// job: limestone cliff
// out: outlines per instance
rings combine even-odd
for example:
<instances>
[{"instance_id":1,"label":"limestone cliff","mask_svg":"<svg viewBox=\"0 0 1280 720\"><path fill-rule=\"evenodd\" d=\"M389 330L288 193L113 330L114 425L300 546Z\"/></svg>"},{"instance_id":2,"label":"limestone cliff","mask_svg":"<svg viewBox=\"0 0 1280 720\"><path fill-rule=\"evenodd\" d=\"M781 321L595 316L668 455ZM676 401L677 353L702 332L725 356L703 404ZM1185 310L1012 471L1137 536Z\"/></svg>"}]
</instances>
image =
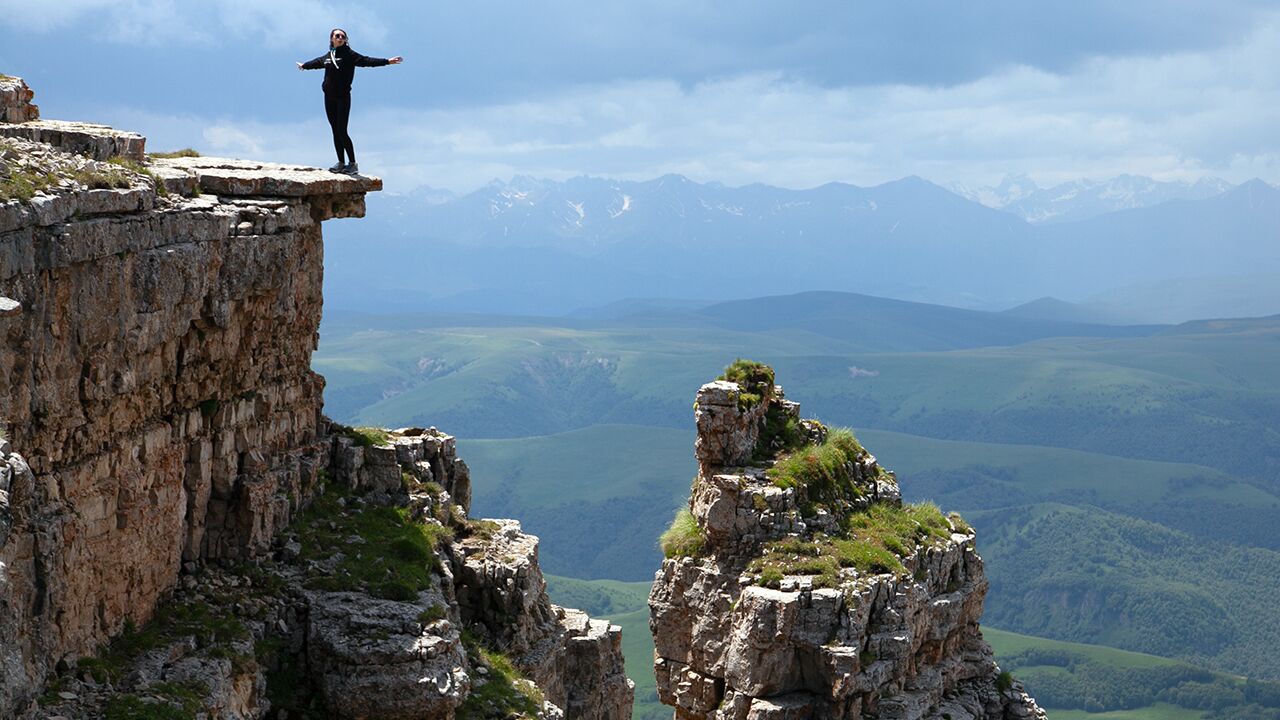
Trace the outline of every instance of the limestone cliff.
<instances>
[{"instance_id":1,"label":"limestone cliff","mask_svg":"<svg viewBox=\"0 0 1280 720\"><path fill-rule=\"evenodd\" d=\"M944 516L931 504L903 505L895 478L846 431L830 431L815 421L800 419L798 405L786 400L767 367L739 361L727 371L727 379L703 385L696 400L698 472L689 505L662 540L667 556L649 596L659 697L680 719L795 720L802 718L938 718L962 719L1043 718L1044 714L1009 675L1000 673L978 627L987 586L971 529L957 516Z\"/></svg>"},{"instance_id":2,"label":"limestone cliff","mask_svg":"<svg viewBox=\"0 0 1280 720\"><path fill-rule=\"evenodd\" d=\"M314 717L481 717L512 712L503 697L538 698L525 715L607 718L629 717L630 684L622 674L619 629L549 604L537 563L537 543L513 522L479 523L466 517L470 480L450 437L432 429L365 437L334 426L321 415L323 379L309 368L322 310L322 220L364 215L364 193L382 188L378 178L344 176L304 167L198 157L147 157L144 137L100 126L40 120L29 89L18 79L0 76L0 534L0 717L129 717L130 708L163 707L190 717L283 717L280 708Z\"/></svg>"}]
</instances>

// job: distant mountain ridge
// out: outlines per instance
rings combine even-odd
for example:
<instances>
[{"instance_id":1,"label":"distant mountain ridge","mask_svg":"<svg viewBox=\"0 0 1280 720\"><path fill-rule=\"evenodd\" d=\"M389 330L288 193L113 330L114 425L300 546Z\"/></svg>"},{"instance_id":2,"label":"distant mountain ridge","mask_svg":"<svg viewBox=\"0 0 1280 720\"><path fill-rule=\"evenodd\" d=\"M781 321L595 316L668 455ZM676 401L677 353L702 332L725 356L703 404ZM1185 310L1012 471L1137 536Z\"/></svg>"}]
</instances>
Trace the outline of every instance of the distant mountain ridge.
<instances>
[{"instance_id":1,"label":"distant mountain ridge","mask_svg":"<svg viewBox=\"0 0 1280 720\"><path fill-rule=\"evenodd\" d=\"M704 298L708 301L826 289L978 309L1006 309L1047 295L1078 303L1108 292L1175 281L1178 316L1171 317L1150 293L1137 293L1144 305L1124 308L1117 316L1135 322L1168 321L1237 314L1242 302L1220 303L1199 278L1280 274L1280 191L1257 179L1204 199L1175 199L1143 206L1160 195L1154 191L1132 194L1122 204L1138 206L1072 221L1031 223L1011 211L994 209L915 176L867 188L835 182L801 191L756 184L736 188L669 175L642 182L580 177L561 182L521 176L459 196L433 191L372 199L358 236L337 226L326 263L331 306L351 310L462 312L557 315L630 298ZM1263 314L1280 310L1279 298L1250 304ZM1204 182L1196 193L1211 193L1214 184ZM1093 196L1124 194L1092 188ZM1139 190L1152 181L1130 179Z\"/></svg>"},{"instance_id":2,"label":"distant mountain ridge","mask_svg":"<svg viewBox=\"0 0 1280 720\"><path fill-rule=\"evenodd\" d=\"M1065 182L1049 187L1040 187L1027 175L1007 175L997 186L972 186L959 183L950 183L946 187L961 196L992 208L1008 211L1033 224L1063 222L1086 219L1114 211L1148 207L1173 200L1202 200L1228 192L1237 186L1219 178L1205 177L1194 182L1176 181L1159 181L1146 177L1125 174L1103 181L1084 179Z\"/></svg>"}]
</instances>

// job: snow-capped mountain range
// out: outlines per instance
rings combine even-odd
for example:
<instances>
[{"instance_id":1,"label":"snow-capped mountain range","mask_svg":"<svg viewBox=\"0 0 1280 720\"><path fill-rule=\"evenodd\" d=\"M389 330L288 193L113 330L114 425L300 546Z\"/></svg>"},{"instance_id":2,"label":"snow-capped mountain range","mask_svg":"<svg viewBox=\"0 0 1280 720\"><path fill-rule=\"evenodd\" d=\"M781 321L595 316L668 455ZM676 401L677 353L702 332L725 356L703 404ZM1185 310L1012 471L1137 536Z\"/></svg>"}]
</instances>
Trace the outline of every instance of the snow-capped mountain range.
<instances>
[{"instance_id":1,"label":"snow-capped mountain range","mask_svg":"<svg viewBox=\"0 0 1280 720\"><path fill-rule=\"evenodd\" d=\"M733 187L669 175L642 182L582 177L559 181L516 176L458 196L433 190L371 195L357 235L344 238L345 226L336 225L326 249L326 278L335 280L331 297L336 306L422 308L444 311L556 314L633 297L722 299L825 289L976 308L1003 309L1046 295L1076 301L1125 286L1183 279L1280 273L1280 191L1258 179L1236 186L1210 180L1186 185L1125 176L1105 183L1077 182L1046 189L1013 177L995 188L967 190L983 203L914 176L869 188L835 182L802 191L757 184ZM1179 287L1209 287L1180 281Z\"/></svg>"},{"instance_id":2,"label":"snow-capped mountain range","mask_svg":"<svg viewBox=\"0 0 1280 720\"><path fill-rule=\"evenodd\" d=\"M1084 179L1071 181L1048 187L1040 187L1027 175L1009 175L996 186L972 186L961 183L948 183L947 188L957 194L986 206L1011 212L1032 223L1062 222L1085 219L1114 211L1147 207L1173 200L1199 200L1222 194L1236 186L1220 178L1206 177L1193 182L1177 181L1159 181L1140 176L1122 175L1102 181Z\"/></svg>"}]
</instances>

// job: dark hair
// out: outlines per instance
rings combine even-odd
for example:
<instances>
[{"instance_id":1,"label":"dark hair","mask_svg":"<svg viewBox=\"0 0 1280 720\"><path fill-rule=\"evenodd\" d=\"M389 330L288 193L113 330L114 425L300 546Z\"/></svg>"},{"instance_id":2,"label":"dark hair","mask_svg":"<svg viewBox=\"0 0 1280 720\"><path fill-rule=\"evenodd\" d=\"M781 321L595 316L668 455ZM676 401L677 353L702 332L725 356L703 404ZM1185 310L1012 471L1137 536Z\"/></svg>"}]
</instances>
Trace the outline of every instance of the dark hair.
<instances>
[{"instance_id":1,"label":"dark hair","mask_svg":"<svg viewBox=\"0 0 1280 720\"><path fill-rule=\"evenodd\" d=\"M338 32L342 32L347 40L349 45L349 34L345 29L336 27L330 31L330 41L329 46L330 50L335 49L332 41L333 33Z\"/></svg>"}]
</instances>

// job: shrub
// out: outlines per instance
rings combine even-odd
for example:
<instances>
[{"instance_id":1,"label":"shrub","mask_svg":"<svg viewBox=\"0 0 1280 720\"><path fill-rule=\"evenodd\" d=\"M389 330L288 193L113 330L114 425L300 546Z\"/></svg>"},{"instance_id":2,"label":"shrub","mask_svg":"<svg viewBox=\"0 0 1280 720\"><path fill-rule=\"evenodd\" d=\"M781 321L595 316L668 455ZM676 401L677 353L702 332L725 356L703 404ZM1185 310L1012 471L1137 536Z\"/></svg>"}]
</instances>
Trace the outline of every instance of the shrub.
<instances>
[{"instance_id":1,"label":"shrub","mask_svg":"<svg viewBox=\"0 0 1280 720\"><path fill-rule=\"evenodd\" d=\"M1013 681L1013 675L1008 671L1003 671L997 676L995 684L997 689L1001 692L1007 691L1012 687Z\"/></svg>"},{"instance_id":2,"label":"shrub","mask_svg":"<svg viewBox=\"0 0 1280 720\"><path fill-rule=\"evenodd\" d=\"M659 544L666 558L681 557L696 557L701 555L705 546L705 538L692 513L686 508L681 508L676 514L671 525L660 537Z\"/></svg>"}]
</instances>

